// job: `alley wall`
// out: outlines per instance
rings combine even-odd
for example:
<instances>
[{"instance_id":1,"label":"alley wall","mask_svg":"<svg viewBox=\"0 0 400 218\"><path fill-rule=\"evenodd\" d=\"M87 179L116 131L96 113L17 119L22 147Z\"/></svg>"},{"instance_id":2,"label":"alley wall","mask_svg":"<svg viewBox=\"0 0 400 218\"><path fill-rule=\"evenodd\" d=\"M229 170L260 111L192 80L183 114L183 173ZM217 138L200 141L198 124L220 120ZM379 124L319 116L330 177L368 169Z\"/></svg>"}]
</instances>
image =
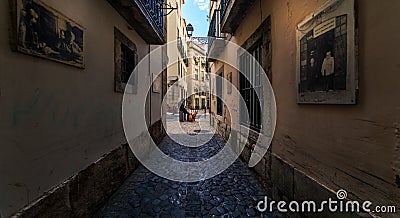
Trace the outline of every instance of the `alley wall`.
<instances>
[{"instance_id":1,"label":"alley wall","mask_svg":"<svg viewBox=\"0 0 400 218\"><path fill-rule=\"evenodd\" d=\"M77 0L69 1L42 0L48 5L84 27L85 65L84 69L12 51L10 40L12 28L9 1L1 1L0 6L0 115L0 136L1 140L0 153L0 216L8 216L30 203L45 192L96 161L102 156L126 142L123 130L121 117L122 93L115 93L114 80L114 28L118 29L136 45L139 60L149 53L149 46L107 1L88 0L82 1ZM143 92L150 84L150 75L143 71L138 77L140 86L138 92ZM162 93L153 95L152 103L154 108L160 107ZM161 117L160 113L152 115L151 125L156 123ZM138 128L134 134L140 135L145 129ZM145 106L141 101L138 105Z\"/></svg>"},{"instance_id":2,"label":"alley wall","mask_svg":"<svg viewBox=\"0 0 400 218\"><path fill-rule=\"evenodd\" d=\"M279 187L281 194L293 199L300 193L295 193L295 183L301 186L300 182L295 180L296 173L307 176L333 193L340 189L352 190L349 197L353 199L371 200L375 205L395 205L400 208L400 187L398 181L400 170L400 141L399 136L400 114L399 88L400 82L400 56L397 50L399 48L400 30L398 26L398 12L400 8L400 2L395 0L389 1L356 1L356 6L359 46L359 88L356 105L307 105L297 104L296 59L296 26L328 1L317 0L308 1L298 0L265 0L255 2L230 40L240 46L249 38L264 20L270 17L271 23L272 76L271 80L277 103L277 125L272 147L272 156L283 162L274 163L274 158L264 165L264 172L278 175L285 178L276 178L275 187L284 184L289 187ZM280 168L281 163L290 167L290 171ZM318 195L318 191L312 194L309 188L308 198ZM217 62L211 71L216 72L220 66Z\"/></svg>"}]
</instances>

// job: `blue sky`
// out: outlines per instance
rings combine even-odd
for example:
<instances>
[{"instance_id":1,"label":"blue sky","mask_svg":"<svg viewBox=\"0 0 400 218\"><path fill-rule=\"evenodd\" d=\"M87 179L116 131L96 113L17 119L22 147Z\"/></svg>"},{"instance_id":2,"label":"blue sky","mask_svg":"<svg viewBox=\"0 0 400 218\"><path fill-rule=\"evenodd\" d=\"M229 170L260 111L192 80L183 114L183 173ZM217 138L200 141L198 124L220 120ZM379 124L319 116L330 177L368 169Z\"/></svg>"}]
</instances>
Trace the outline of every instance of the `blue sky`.
<instances>
[{"instance_id":1,"label":"blue sky","mask_svg":"<svg viewBox=\"0 0 400 218\"><path fill-rule=\"evenodd\" d=\"M209 0L185 0L185 4L183 6L183 16L186 20L187 24L191 23L193 25L194 29L193 36L207 36L208 32L208 27L209 23L207 19L207 17L209 14Z\"/></svg>"}]
</instances>

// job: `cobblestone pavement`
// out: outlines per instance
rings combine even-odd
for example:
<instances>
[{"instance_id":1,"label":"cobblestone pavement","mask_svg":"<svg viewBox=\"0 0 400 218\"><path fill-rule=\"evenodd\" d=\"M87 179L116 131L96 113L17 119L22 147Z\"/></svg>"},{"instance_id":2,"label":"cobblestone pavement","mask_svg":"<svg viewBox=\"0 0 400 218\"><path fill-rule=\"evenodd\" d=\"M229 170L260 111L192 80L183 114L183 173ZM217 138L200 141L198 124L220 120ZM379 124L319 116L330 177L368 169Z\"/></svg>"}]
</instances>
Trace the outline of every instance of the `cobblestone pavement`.
<instances>
[{"instance_id":1,"label":"cobblestone pavement","mask_svg":"<svg viewBox=\"0 0 400 218\"><path fill-rule=\"evenodd\" d=\"M264 198L267 194L258 181L254 173L245 166L242 161L238 159L237 161L220 175L204 181L193 183L187 183L171 181L158 176L141 166L131 175L119 189L100 210L98 210L94 217L282 217L278 212L261 214L256 208L257 203ZM206 159L218 153L224 147L224 142L222 138L214 134L208 143L198 147L186 147L175 142L169 137L165 138L160 145L160 149L166 154L178 160L192 162ZM202 131L196 131L199 123L182 123L182 128L190 134L201 134Z\"/></svg>"}]
</instances>

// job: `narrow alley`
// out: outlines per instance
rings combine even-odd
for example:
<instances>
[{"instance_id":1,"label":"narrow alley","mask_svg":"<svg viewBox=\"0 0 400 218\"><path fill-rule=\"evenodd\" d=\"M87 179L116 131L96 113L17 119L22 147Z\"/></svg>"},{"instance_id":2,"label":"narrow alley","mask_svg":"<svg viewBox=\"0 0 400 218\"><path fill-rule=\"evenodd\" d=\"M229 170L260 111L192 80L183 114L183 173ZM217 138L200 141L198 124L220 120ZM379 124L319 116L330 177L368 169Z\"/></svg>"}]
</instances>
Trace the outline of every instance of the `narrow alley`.
<instances>
[{"instance_id":1,"label":"narrow alley","mask_svg":"<svg viewBox=\"0 0 400 218\"><path fill-rule=\"evenodd\" d=\"M95 217L166 217L270 217L282 217L278 212L261 214L256 208L257 203L265 197L267 193L258 180L255 174L239 159L234 164L221 174L213 178L206 180L194 183L175 182L158 176L141 166L127 179L121 187L100 210L97 211ZM179 144L174 141L168 136L160 143L159 147L166 154L178 160L189 162L194 162L203 160L212 157L222 149L225 145L225 141L219 135L214 135L208 143L198 147L187 147ZM178 128L182 127L191 137L181 137L191 140L198 141L202 134L209 135L212 130L207 123L207 119L202 115L199 121L193 123L187 122L180 123L171 119L167 126L174 128ZM169 132L177 132L176 129L170 129Z\"/></svg>"},{"instance_id":2,"label":"narrow alley","mask_svg":"<svg viewBox=\"0 0 400 218\"><path fill-rule=\"evenodd\" d=\"M0 218L168 218L233 218L240 217L275 218L400 218L400 51L400 0L67 0L2 0L0 4Z\"/></svg>"}]
</instances>

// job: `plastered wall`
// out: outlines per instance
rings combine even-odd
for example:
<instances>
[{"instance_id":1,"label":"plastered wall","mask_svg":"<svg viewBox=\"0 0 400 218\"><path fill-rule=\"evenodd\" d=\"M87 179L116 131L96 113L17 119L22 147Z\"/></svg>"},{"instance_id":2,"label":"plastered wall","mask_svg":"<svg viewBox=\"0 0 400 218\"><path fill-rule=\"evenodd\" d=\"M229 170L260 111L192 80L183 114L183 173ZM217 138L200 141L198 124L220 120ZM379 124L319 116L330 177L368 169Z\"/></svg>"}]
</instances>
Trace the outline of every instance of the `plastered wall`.
<instances>
[{"instance_id":1,"label":"plastered wall","mask_svg":"<svg viewBox=\"0 0 400 218\"><path fill-rule=\"evenodd\" d=\"M0 139L0 213L4 216L9 216L23 206L29 203L51 187L61 182L98 159L104 154L126 142L122 128L121 115L122 94L114 92L114 27L116 27L136 44L139 55L139 60L149 52L149 46L143 40L106 1L87 0L81 1L77 0L67 1L43 0L47 4L56 9L85 28L85 69L80 69L55 62L11 51L9 40L10 20L8 1L0 1ZM139 93L143 91L150 82L150 76L143 72L139 77ZM160 103L160 94L153 95L152 104ZM153 115L152 123L156 122L155 118L161 116ZM137 134L145 130L137 128Z\"/></svg>"},{"instance_id":2,"label":"plastered wall","mask_svg":"<svg viewBox=\"0 0 400 218\"><path fill-rule=\"evenodd\" d=\"M358 104L353 106L327 105L297 105L296 80L296 37L295 26L327 1L315 0L306 1L300 0L279 0L263 1L256 1L247 14L241 25L233 36L232 41L240 45L250 36L267 16L271 16L272 56L272 83L276 97L278 112L278 121L273 146L273 153L333 190L343 188L351 191L351 198L370 200L377 204L400 206L400 189L396 184L396 177L399 173L399 143L400 101L398 88L400 84L400 56L396 48L400 47L400 30L398 26L398 12L400 8L400 2L395 0L379 1L358 0L356 9L358 13L359 39L359 89Z\"/></svg>"}]
</instances>

